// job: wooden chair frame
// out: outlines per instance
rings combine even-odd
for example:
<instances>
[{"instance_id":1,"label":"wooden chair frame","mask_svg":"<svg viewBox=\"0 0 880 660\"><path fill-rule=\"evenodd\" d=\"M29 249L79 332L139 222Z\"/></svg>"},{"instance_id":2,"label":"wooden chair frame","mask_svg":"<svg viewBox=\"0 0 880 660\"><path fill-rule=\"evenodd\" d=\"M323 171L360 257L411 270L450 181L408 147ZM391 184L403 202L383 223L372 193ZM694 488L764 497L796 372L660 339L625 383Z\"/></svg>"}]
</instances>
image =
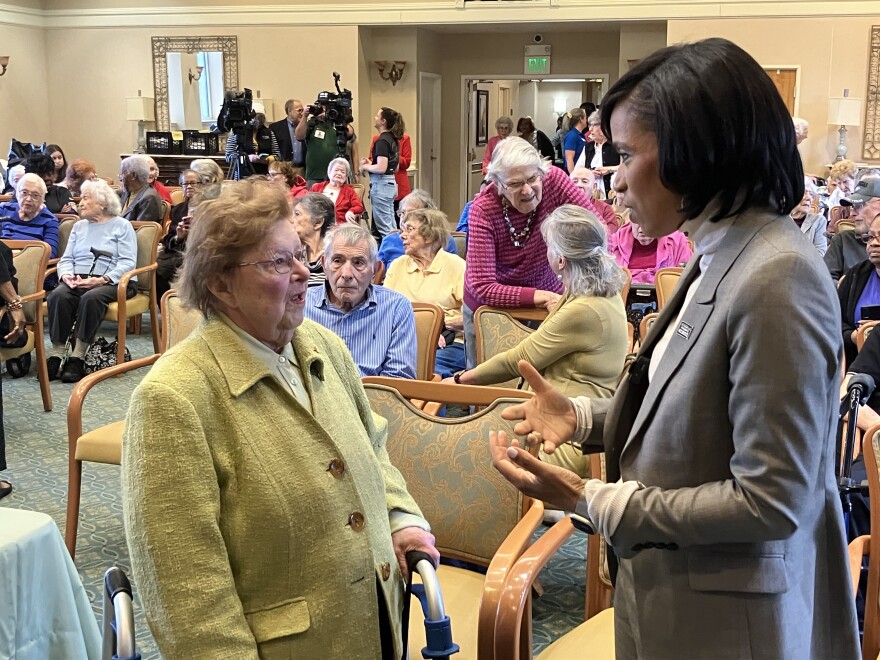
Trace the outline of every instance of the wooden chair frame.
<instances>
[{"instance_id":1,"label":"wooden chair frame","mask_svg":"<svg viewBox=\"0 0 880 660\"><path fill-rule=\"evenodd\" d=\"M861 324L857 329L857 333L855 343L858 351L861 351L867 339L868 335L876 329L875 327L880 321L870 321Z\"/></svg>"},{"instance_id":2,"label":"wooden chair frame","mask_svg":"<svg viewBox=\"0 0 880 660\"><path fill-rule=\"evenodd\" d=\"M443 310L440 306L431 303L413 302L412 306L415 317L430 315L431 321L427 335L422 336L417 331L418 339L418 354L417 365L424 365L422 369L417 373L416 377L421 380L433 380L436 355L439 339L445 323L445 315Z\"/></svg>"},{"instance_id":3,"label":"wooden chair frame","mask_svg":"<svg viewBox=\"0 0 880 660\"><path fill-rule=\"evenodd\" d=\"M655 287L657 298L657 306L658 312L662 309L666 302L671 296L684 269L680 267L668 267L659 269L655 276Z\"/></svg>"},{"instance_id":4,"label":"wooden chair frame","mask_svg":"<svg viewBox=\"0 0 880 660\"><path fill-rule=\"evenodd\" d=\"M850 544L849 553L850 564L854 593L857 591L863 556L868 555L868 567L867 590L865 601L864 630L862 645L863 658L877 658L880 653L880 597L880 552L870 552L871 547L880 548L880 506L871 506L870 517L871 535L857 538ZM875 504L880 500L880 474L878 474L877 456L873 446L873 439L880 430L880 424L871 428L865 435L862 447L869 484L869 497L873 497Z\"/></svg>"},{"instance_id":5,"label":"wooden chair frame","mask_svg":"<svg viewBox=\"0 0 880 660\"><path fill-rule=\"evenodd\" d=\"M43 250L38 271L39 282L34 283L35 292L21 297L23 304L34 303L34 321L26 323L26 329L33 334L33 350L35 351L36 371L39 382L44 411L49 412L53 409L53 402L46 361L42 305L46 295L43 284L48 266L51 248L46 242L37 241L3 240L11 250L23 250L38 247ZM5 349L14 352L17 349Z\"/></svg>"}]
</instances>

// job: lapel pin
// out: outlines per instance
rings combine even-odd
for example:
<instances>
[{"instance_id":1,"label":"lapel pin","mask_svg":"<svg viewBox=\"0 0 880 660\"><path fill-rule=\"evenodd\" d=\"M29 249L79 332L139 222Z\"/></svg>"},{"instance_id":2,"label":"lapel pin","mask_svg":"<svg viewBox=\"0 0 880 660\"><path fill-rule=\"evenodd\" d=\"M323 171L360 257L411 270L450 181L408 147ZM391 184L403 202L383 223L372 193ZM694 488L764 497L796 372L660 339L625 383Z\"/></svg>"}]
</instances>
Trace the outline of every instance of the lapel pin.
<instances>
[{"instance_id":1,"label":"lapel pin","mask_svg":"<svg viewBox=\"0 0 880 660\"><path fill-rule=\"evenodd\" d=\"M681 322L677 330L677 334L687 340L692 332L693 326L690 325L684 322Z\"/></svg>"}]
</instances>

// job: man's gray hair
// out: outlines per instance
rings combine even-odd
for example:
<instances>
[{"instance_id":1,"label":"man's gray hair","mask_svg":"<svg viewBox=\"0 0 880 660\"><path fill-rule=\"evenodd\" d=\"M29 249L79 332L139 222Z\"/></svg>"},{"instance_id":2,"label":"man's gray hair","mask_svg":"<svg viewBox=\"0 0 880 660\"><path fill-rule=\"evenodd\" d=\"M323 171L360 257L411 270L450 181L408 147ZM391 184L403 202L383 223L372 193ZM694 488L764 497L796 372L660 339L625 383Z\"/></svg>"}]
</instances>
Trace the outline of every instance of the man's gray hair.
<instances>
[{"instance_id":1,"label":"man's gray hair","mask_svg":"<svg viewBox=\"0 0 880 660\"><path fill-rule=\"evenodd\" d=\"M337 226L326 234L324 245L324 260L328 267L332 257L334 247L336 243L346 247L353 247L366 243L368 247L370 261L373 265L374 270L378 257L378 246L375 239L369 231L360 226L351 223Z\"/></svg>"},{"instance_id":2,"label":"man's gray hair","mask_svg":"<svg viewBox=\"0 0 880 660\"><path fill-rule=\"evenodd\" d=\"M197 173L202 183L206 185L220 183L225 179L225 174L218 164L213 159L195 159L190 164L190 169Z\"/></svg>"},{"instance_id":3,"label":"man's gray hair","mask_svg":"<svg viewBox=\"0 0 880 660\"><path fill-rule=\"evenodd\" d=\"M23 184L27 182L36 184L44 198L47 193L47 187L42 177L34 173L27 173L20 177L18 181L15 185L16 196L23 186Z\"/></svg>"},{"instance_id":4,"label":"man's gray hair","mask_svg":"<svg viewBox=\"0 0 880 660\"><path fill-rule=\"evenodd\" d=\"M521 138L513 136L499 142L494 150L491 161L487 169L486 180L497 184L503 183L502 179L514 168L520 167L538 169L544 176L549 172L551 165L529 142Z\"/></svg>"},{"instance_id":5,"label":"man's gray hair","mask_svg":"<svg viewBox=\"0 0 880 660\"><path fill-rule=\"evenodd\" d=\"M99 206L101 206L106 214L115 217L119 216L122 210L119 195L102 179L96 179L83 182L81 189L81 194L90 193Z\"/></svg>"},{"instance_id":6,"label":"man's gray hair","mask_svg":"<svg viewBox=\"0 0 880 660\"><path fill-rule=\"evenodd\" d=\"M562 257L567 261L569 274L568 289L573 295L607 297L619 294L626 281L626 274L607 249L607 237L604 225L594 214L577 205L567 204L555 209L542 223L541 232L548 247L548 254L551 258Z\"/></svg>"},{"instance_id":7,"label":"man's gray hair","mask_svg":"<svg viewBox=\"0 0 880 660\"><path fill-rule=\"evenodd\" d=\"M146 156L139 154L135 154L122 160L119 171L123 174L129 173L134 174L139 181L145 184L149 181L150 159Z\"/></svg>"},{"instance_id":8,"label":"man's gray hair","mask_svg":"<svg viewBox=\"0 0 880 660\"><path fill-rule=\"evenodd\" d=\"M438 209L437 203L433 200L428 192L422 189L414 189L400 200L400 206L404 206L405 203L408 208L411 204L415 208Z\"/></svg>"}]
</instances>

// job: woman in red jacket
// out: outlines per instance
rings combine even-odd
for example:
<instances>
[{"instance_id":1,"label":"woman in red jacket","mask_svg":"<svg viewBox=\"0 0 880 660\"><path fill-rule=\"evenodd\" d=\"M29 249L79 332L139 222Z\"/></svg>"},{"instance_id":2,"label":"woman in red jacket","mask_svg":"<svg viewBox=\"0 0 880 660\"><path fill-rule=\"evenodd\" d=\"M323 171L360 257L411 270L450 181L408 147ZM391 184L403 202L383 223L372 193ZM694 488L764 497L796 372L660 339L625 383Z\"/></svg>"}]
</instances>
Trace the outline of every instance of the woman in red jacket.
<instances>
[{"instance_id":1,"label":"woman in red jacket","mask_svg":"<svg viewBox=\"0 0 880 660\"><path fill-rule=\"evenodd\" d=\"M348 222L357 223L359 217L365 210L363 204L353 187L347 183L351 176L350 165L346 159L340 157L332 160L329 164L327 173L329 181L319 182L311 187L310 191L324 194L334 203L336 214L336 224L340 225Z\"/></svg>"},{"instance_id":2,"label":"woman in red jacket","mask_svg":"<svg viewBox=\"0 0 880 660\"><path fill-rule=\"evenodd\" d=\"M391 130L399 145L399 156L398 167L394 174L398 191L394 201L395 218L397 214L401 200L412 191L407 172L412 160L412 151L410 137L405 133L406 129L402 114L398 113L398 121ZM373 144L378 138L378 134L372 137L371 149Z\"/></svg>"}]
</instances>

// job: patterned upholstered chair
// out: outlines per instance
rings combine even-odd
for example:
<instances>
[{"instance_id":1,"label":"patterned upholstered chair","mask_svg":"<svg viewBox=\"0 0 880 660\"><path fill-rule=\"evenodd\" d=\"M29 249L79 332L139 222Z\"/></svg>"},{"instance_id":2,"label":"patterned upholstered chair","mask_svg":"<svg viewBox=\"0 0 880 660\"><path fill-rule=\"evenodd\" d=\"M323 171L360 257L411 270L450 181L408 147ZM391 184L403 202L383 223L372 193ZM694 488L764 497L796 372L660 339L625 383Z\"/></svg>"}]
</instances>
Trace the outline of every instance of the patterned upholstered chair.
<instances>
[{"instance_id":1,"label":"patterned upholstered chair","mask_svg":"<svg viewBox=\"0 0 880 660\"><path fill-rule=\"evenodd\" d=\"M158 244L162 237L160 224L152 222L137 222L132 222L137 236L137 255L136 268L124 274L117 285L117 301L109 304L104 320L118 323L118 341L117 364L122 363L124 358L127 319L135 317L140 317L145 311L150 313L154 350L158 353L160 349L160 339L158 321L158 303L156 296L155 275L157 267L157 256ZM126 300L126 290L128 283L133 276L137 276L137 292L133 298Z\"/></svg>"},{"instance_id":2,"label":"patterned upholstered chair","mask_svg":"<svg viewBox=\"0 0 880 660\"><path fill-rule=\"evenodd\" d=\"M28 335L28 342L20 348L8 348L0 350L0 360L4 361L27 355L32 351L36 351L36 369L40 386L44 409L47 413L52 410L53 404L46 363L42 308L45 293L43 286L51 249L49 245L40 241L20 241L9 240L4 241L15 253L13 258L18 282L18 292L22 299Z\"/></svg>"},{"instance_id":3,"label":"patterned upholstered chair","mask_svg":"<svg viewBox=\"0 0 880 660\"><path fill-rule=\"evenodd\" d=\"M65 534L65 542L71 557L75 559L75 553L79 516L82 474L82 462L93 462L120 465L121 461L124 419L84 433L82 426L83 408L85 397L91 389L106 379L133 371L139 368L152 366L160 356L158 352L151 356L127 362L120 362L113 366L88 375L76 384L71 394L67 410L69 459L68 494ZM182 308L174 290L170 290L162 298L162 339L161 348L163 352L188 336L201 322L202 316L199 312Z\"/></svg>"},{"instance_id":4,"label":"patterned upholstered chair","mask_svg":"<svg viewBox=\"0 0 880 660\"><path fill-rule=\"evenodd\" d=\"M547 310L540 308L497 308L486 306L481 306L475 311L474 322L476 337L476 355L477 365L482 363L493 356L515 347L534 331L520 321L543 321L547 315ZM498 387L516 389L519 383L519 377L496 385Z\"/></svg>"},{"instance_id":5,"label":"patterned upholstered chair","mask_svg":"<svg viewBox=\"0 0 880 660\"><path fill-rule=\"evenodd\" d=\"M496 616L497 600L509 569L528 544L543 515L543 504L526 499L492 467L488 444L489 431L502 429L512 433L512 423L501 419L500 411L532 395L502 389L387 378L368 377L363 379L366 392L373 410L388 421L388 453L391 461L403 474L410 492L431 524L437 547L443 557L489 567L486 576L463 568L441 565L438 572L447 612L454 623L454 639L461 647L461 658L492 659L492 636L477 638L478 627L489 630ZM439 418L428 415L409 404L412 398L450 403L486 406L479 413L463 418ZM417 658L425 645L423 617L417 606L410 620L410 657Z\"/></svg>"},{"instance_id":6,"label":"patterned upholstered chair","mask_svg":"<svg viewBox=\"0 0 880 660\"><path fill-rule=\"evenodd\" d=\"M498 605L498 614L493 632L495 658L509 660L532 660L531 643L524 635L530 610L532 586L540 571L551 557L573 533L573 526L569 518L563 518L523 553L511 569ZM572 658L588 657L592 660L611 660L615 659L613 610L610 606L611 585L608 573L604 540L599 535L589 535L587 554L587 580L586 621L556 640L539 655L539 660L568 660ZM604 475L604 455L591 457L591 473Z\"/></svg>"},{"instance_id":7,"label":"patterned upholstered chair","mask_svg":"<svg viewBox=\"0 0 880 660\"><path fill-rule=\"evenodd\" d=\"M467 232L459 232L450 232L455 242L456 250L458 256L463 259L466 259L467 249Z\"/></svg>"}]
</instances>

